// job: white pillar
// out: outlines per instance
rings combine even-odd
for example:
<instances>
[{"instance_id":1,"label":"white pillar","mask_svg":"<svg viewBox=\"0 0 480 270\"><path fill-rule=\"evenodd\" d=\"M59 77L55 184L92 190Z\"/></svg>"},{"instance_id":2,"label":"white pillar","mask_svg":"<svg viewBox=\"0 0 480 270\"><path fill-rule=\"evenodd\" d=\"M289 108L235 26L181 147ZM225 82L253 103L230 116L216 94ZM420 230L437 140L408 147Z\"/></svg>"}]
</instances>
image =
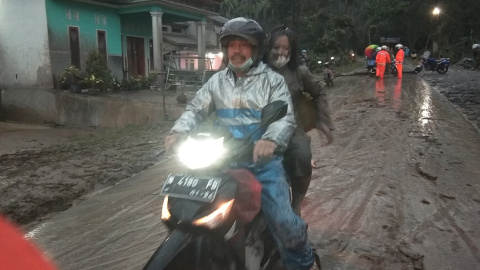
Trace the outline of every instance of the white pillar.
<instances>
[{"instance_id":1,"label":"white pillar","mask_svg":"<svg viewBox=\"0 0 480 270\"><path fill-rule=\"evenodd\" d=\"M162 23L162 17L163 13L162 12L154 11L155 12L150 12L152 17L152 26L153 48L153 56L155 58L150 60L153 61L153 67L156 72L163 72L163 46Z\"/></svg>"},{"instance_id":2,"label":"white pillar","mask_svg":"<svg viewBox=\"0 0 480 270\"><path fill-rule=\"evenodd\" d=\"M198 70L200 71L204 71L205 69L205 60L206 40L205 28L206 22L204 21L201 21L197 22L197 35L198 39L197 49L199 58L198 61Z\"/></svg>"}]
</instances>

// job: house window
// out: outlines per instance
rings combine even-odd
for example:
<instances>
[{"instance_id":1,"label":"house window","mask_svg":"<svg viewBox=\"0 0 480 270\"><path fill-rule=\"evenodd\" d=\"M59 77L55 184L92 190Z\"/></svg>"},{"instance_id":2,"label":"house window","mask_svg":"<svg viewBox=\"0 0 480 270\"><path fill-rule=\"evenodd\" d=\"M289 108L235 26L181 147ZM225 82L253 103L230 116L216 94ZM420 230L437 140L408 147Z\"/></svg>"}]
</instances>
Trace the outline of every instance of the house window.
<instances>
[{"instance_id":1,"label":"house window","mask_svg":"<svg viewBox=\"0 0 480 270\"><path fill-rule=\"evenodd\" d=\"M79 11L74 11L74 17L76 21L79 21Z\"/></svg>"},{"instance_id":2,"label":"house window","mask_svg":"<svg viewBox=\"0 0 480 270\"><path fill-rule=\"evenodd\" d=\"M168 32L168 27L164 26L162 26L162 32Z\"/></svg>"},{"instance_id":3,"label":"house window","mask_svg":"<svg viewBox=\"0 0 480 270\"><path fill-rule=\"evenodd\" d=\"M100 15L96 14L95 15L95 24L99 24L100 22Z\"/></svg>"},{"instance_id":4,"label":"house window","mask_svg":"<svg viewBox=\"0 0 480 270\"><path fill-rule=\"evenodd\" d=\"M106 17L107 16L102 16L102 24L105 25L107 24Z\"/></svg>"},{"instance_id":5,"label":"house window","mask_svg":"<svg viewBox=\"0 0 480 270\"><path fill-rule=\"evenodd\" d=\"M71 15L71 11L72 10L68 9L66 11L66 18L67 20L71 20L72 16Z\"/></svg>"},{"instance_id":6,"label":"house window","mask_svg":"<svg viewBox=\"0 0 480 270\"><path fill-rule=\"evenodd\" d=\"M171 28L173 33L182 33L182 31L181 27L178 27L172 26L172 28Z\"/></svg>"},{"instance_id":7,"label":"house window","mask_svg":"<svg viewBox=\"0 0 480 270\"><path fill-rule=\"evenodd\" d=\"M69 27L69 33L70 51L70 55L71 65L75 65L76 67L80 69L81 68L80 61L80 46L79 35L79 31L78 27Z\"/></svg>"}]
</instances>

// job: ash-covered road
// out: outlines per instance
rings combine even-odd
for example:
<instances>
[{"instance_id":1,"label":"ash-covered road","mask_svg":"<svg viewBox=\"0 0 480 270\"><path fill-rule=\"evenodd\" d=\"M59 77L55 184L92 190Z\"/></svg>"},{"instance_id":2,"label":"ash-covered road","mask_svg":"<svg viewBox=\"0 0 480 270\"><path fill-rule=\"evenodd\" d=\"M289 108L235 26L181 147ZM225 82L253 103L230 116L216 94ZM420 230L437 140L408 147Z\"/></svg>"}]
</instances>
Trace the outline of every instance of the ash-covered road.
<instances>
[{"instance_id":1,"label":"ash-covered road","mask_svg":"<svg viewBox=\"0 0 480 270\"><path fill-rule=\"evenodd\" d=\"M366 76L339 77L329 92L335 124L335 142L328 146L321 146L324 140L314 133L312 142L315 156L321 167L314 171L314 178L302 210L303 215L309 226L310 239L320 255L324 269L480 269L480 155L480 136L472 126L447 100L418 76L406 73L401 81L387 76L382 82ZM157 195L166 176L176 168L172 159L164 159L158 164L108 189L90 195L88 199L36 226L29 234L56 262L61 269L141 269L166 234L166 230L160 221L161 198Z\"/></svg>"}]
</instances>

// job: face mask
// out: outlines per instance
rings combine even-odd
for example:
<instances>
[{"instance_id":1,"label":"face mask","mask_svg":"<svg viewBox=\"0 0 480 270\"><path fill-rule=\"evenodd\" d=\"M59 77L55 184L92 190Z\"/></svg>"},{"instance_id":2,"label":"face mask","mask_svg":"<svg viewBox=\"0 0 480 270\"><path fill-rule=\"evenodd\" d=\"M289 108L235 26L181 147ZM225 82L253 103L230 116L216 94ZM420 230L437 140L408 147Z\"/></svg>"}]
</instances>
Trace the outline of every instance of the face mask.
<instances>
[{"instance_id":1,"label":"face mask","mask_svg":"<svg viewBox=\"0 0 480 270\"><path fill-rule=\"evenodd\" d=\"M245 61L242 65L238 67L234 66L230 61L228 64L228 68L234 72L246 73L250 68L253 64L253 59L252 61L251 57Z\"/></svg>"},{"instance_id":2,"label":"face mask","mask_svg":"<svg viewBox=\"0 0 480 270\"><path fill-rule=\"evenodd\" d=\"M290 56L286 57L282 55L278 57L277 60L272 63L272 64L275 68L279 69L286 65L289 61L290 60Z\"/></svg>"}]
</instances>

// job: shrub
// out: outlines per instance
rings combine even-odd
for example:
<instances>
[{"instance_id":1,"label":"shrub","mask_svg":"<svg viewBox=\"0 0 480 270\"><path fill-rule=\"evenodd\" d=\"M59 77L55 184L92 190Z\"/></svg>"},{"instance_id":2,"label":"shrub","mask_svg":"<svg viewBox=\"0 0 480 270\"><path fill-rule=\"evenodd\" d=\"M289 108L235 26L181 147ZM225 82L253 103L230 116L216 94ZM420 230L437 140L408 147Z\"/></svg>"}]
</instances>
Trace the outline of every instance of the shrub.
<instances>
[{"instance_id":1,"label":"shrub","mask_svg":"<svg viewBox=\"0 0 480 270\"><path fill-rule=\"evenodd\" d=\"M87 74L86 79L84 82L86 87L94 87L103 90L110 86L112 84L113 80L110 69L108 68L106 60L105 55L95 50L90 52L86 62L85 70Z\"/></svg>"},{"instance_id":2,"label":"shrub","mask_svg":"<svg viewBox=\"0 0 480 270\"><path fill-rule=\"evenodd\" d=\"M59 76L59 78L60 88L65 90L69 88L70 85L78 84L82 81L83 75L79 69L74 65L73 65L64 69L63 73Z\"/></svg>"}]
</instances>

